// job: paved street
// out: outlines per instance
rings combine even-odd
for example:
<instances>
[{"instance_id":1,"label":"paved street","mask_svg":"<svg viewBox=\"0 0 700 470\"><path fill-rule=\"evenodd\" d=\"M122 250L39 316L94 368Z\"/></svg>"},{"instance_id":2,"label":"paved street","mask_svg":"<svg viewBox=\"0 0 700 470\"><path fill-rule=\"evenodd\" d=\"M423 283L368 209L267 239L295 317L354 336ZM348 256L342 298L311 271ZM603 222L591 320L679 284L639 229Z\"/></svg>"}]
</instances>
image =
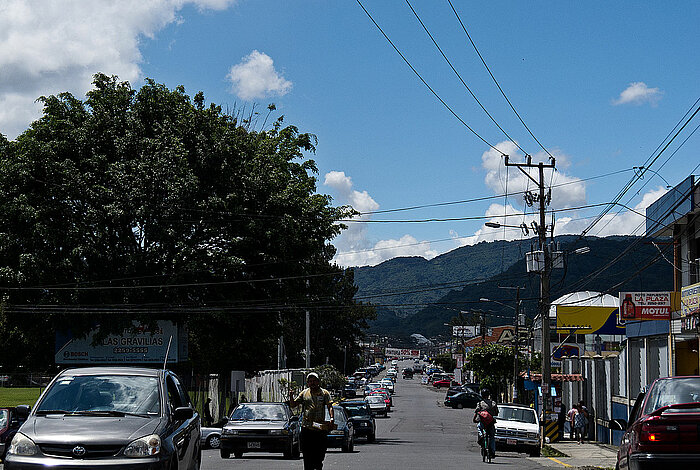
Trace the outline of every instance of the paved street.
<instances>
[{"instance_id":1,"label":"paved street","mask_svg":"<svg viewBox=\"0 0 700 470\"><path fill-rule=\"evenodd\" d=\"M455 410L446 408L442 405L445 389L438 391L428 386L420 385L420 374L412 380L398 379L394 401L395 407L389 418L377 418L377 443L367 444L363 439L357 440L354 452L345 454L338 449L330 449L325 462L325 469L346 469L369 468L407 470L417 468L462 469L495 468L482 462L476 442L476 432L471 420L471 410ZM286 469L303 469L303 460L286 460L279 454L247 454L241 459L222 460L218 450L203 450L202 470L235 469L256 469L263 470ZM500 452L495 461L499 468L522 469L563 466L546 458L532 458L524 454Z\"/></svg>"},{"instance_id":2,"label":"paved street","mask_svg":"<svg viewBox=\"0 0 700 470\"><path fill-rule=\"evenodd\" d=\"M482 462L476 442L476 431L472 423L470 410L445 409L441 404L445 393L444 389L439 392L429 387L420 385L420 374L413 380L398 379L394 401L395 407L389 418L377 418L377 443L367 445L362 438L351 453L342 453L339 448L330 450L325 461L325 469L347 469L368 468L391 469L437 468L442 469L486 468L488 464ZM244 469L303 469L303 460L285 460L281 455L269 454L249 454L240 459L231 458L225 461L220 458L218 451L204 450L202 470L246 468ZM500 468L524 469L537 468L545 458L530 458L526 454L500 453L495 461Z\"/></svg>"}]
</instances>

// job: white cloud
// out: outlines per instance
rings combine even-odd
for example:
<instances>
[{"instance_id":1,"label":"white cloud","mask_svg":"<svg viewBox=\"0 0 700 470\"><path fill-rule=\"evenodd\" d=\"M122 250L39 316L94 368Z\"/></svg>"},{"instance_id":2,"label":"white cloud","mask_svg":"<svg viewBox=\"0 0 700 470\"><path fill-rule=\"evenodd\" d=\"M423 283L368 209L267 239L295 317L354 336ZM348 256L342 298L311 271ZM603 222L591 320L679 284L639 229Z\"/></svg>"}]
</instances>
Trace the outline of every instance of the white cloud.
<instances>
[{"instance_id":1,"label":"white cloud","mask_svg":"<svg viewBox=\"0 0 700 470\"><path fill-rule=\"evenodd\" d=\"M292 83L284 78L275 70L272 58L264 53L254 50L247 56L243 58L241 63L232 66L227 78L232 84L231 91L243 100L250 100L272 96L282 96L288 93L291 89Z\"/></svg>"},{"instance_id":2,"label":"white cloud","mask_svg":"<svg viewBox=\"0 0 700 470\"><path fill-rule=\"evenodd\" d=\"M522 192L527 191L537 192L537 187L534 182L519 170L513 167L505 167L502 155L492 148L482 154L482 167L486 170L485 183L495 194L513 194L511 201L523 201ZM585 203L586 199L585 184L578 178L568 175L562 171L555 171L550 168L544 168L544 177L546 184L553 183L551 207L555 209L574 207ZM524 162L525 158L519 153L515 144L509 141L504 141L495 146L508 155L510 163ZM560 152L551 150L556 159L556 167L563 169L569 167L569 158ZM548 163L548 155L543 152L532 155L532 162L542 161ZM539 181L539 170L536 168L524 169L534 180Z\"/></svg>"},{"instance_id":3,"label":"white cloud","mask_svg":"<svg viewBox=\"0 0 700 470\"><path fill-rule=\"evenodd\" d=\"M632 82L626 89L620 93L618 99L612 101L614 105L622 105L626 104L641 105L645 103L648 103L654 106L658 103L663 95L663 91L658 88L650 88L643 82Z\"/></svg>"},{"instance_id":4,"label":"white cloud","mask_svg":"<svg viewBox=\"0 0 700 470\"><path fill-rule=\"evenodd\" d=\"M39 116L40 107L34 102L39 96L68 91L80 98L90 89L93 75L100 72L133 82L142 78L139 64L143 61L139 48L139 41L144 37L153 38L157 32L170 23L181 21L176 14L186 5L191 4L202 10L227 8L238 0L123 0L116 2L109 0L72 0L35 2L31 0L4 0L0 5L0 109L0 132L13 138L25 129L31 121Z\"/></svg>"},{"instance_id":5,"label":"white cloud","mask_svg":"<svg viewBox=\"0 0 700 470\"><path fill-rule=\"evenodd\" d=\"M375 265L392 258L402 256L421 256L427 259L435 257L438 253L431 249L430 243L426 241L419 241L414 237L407 234L397 239L382 240L374 243L368 239L368 222L373 215L368 213L379 209L379 204L365 191L361 192L353 189L352 179L343 172L331 171L325 175L324 185L333 189L337 194L336 199L342 204L348 204L363 214L346 223L348 227L333 243L338 250L335 260L340 266L358 266Z\"/></svg>"},{"instance_id":6,"label":"white cloud","mask_svg":"<svg viewBox=\"0 0 700 470\"><path fill-rule=\"evenodd\" d=\"M644 194L640 202L632 208L634 212L621 207L616 207L602 218L587 234L594 236L603 237L615 235L644 235L646 227L646 221L645 214L646 208L667 192L667 188L659 187ZM572 234L580 234L588 227L595 217L580 218L572 215L558 219L555 229L555 235Z\"/></svg>"},{"instance_id":7,"label":"white cloud","mask_svg":"<svg viewBox=\"0 0 700 470\"><path fill-rule=\"evenodd\" d=\"M407 234L398 239L383 240L376 243L369 249L354 251L343 251L339 250L335 260L340 266L364 266L368 265L373 266L390 259L398 257L419 256L427 259L431 259L438 255L437 251L431 249L430 242L426 241L419 241L414 237Z\"/></svg>"}]
</instances>

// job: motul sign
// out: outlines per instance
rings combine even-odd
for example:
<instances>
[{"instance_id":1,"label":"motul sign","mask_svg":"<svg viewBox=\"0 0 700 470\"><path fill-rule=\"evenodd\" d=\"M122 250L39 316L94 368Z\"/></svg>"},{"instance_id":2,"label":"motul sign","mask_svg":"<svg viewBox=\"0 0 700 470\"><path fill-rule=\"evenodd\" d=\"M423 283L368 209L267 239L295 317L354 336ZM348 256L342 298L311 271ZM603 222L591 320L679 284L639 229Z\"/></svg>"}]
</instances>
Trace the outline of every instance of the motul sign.
<instances>
[{"instance_id":1,"label":"motul sign","mask_svg":"<svg viewBox=\"0 0 700 470\"><path fill-rule=\"evenodd\" d=\"M621 320L625 321L632 320L668 320L672 311L671 302L671 292L620 292L620 306L619 311Z\"/></svg>"}]
</instances>

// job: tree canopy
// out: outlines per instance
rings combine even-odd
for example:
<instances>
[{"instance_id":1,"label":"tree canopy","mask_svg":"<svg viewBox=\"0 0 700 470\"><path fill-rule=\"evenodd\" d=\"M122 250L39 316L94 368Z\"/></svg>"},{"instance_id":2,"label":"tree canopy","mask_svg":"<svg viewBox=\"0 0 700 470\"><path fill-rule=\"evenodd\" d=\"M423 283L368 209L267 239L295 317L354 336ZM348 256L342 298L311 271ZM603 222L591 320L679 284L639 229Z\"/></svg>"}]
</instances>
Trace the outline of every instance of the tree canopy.
<instances>
[{"instance_id":1,"label":"tree canopy","mask_svg":"<svg viewBox=\"0 0 700 470\"><path fill-rule=\"evenodd\" d=\"M473 348L467 355L465 359L467 369L474 371L482 387L489 388L495 396L507 390L507 384L512 381L514 353L514 348L499 344L486 344L486 345Z\"/></svg>"},{"instance_id":2,"label":"tree canopy","mask_svg":"<svg viewBox=\"0 0 700 470\"><path fill-rule=\"evenodd\" d=\"M330 241L343 227L337 222L353 214L350 207L334 207L329 196L316 193L316 164L307 155L315 150L315 137L283 122L282 117L258 130L255 115L228 114L215 104L206 106L202 92L191 99L180 86L172 90L149 79L138 91L116 77L97 74L84 102L67 93L40 98L44 114L13 142L0 136L0 285L5 289L0 320L0 353L6 367L21 365L39 367L53 360L53 332L68 327L82 335L99 323L101 334L120 330L133 320L148 322L165 318L189 325L191 357L205 370L255 370L276 366L277 338L284 334L290 365L303 364L304 310L312 312L314 362L342 359L344 344L351 352L373 311L352 301L356 289L352 275L332 263L335 251Z\"/></svg>"}]
</instances>

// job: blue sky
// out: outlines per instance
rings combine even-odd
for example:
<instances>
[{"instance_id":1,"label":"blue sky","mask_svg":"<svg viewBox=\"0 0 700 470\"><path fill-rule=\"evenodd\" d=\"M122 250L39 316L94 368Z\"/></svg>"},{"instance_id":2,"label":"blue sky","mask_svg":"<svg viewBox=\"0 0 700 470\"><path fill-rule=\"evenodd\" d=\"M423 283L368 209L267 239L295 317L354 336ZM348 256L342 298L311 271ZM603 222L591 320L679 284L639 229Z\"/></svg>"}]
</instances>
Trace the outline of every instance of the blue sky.
<instances>
[{"instance_id":1,"label":"blue sky","mask_svg":"<svg viewBox=\"0 0 700 470\"><path fill-rule=\"evenodd\" d=\"M482 224L491 219L517 225L534 219L518 191L534 188L518 170L504 167L502 154L521 162L525 151L536 161L546 161L546 153L521 124L490 77L446 0L414 0L410 3L469 88L520 149L487 116L447 64L404 0L362 0L363 5L424 79L466 124L497 150L475 136L437 100L389 44L355 0L254 0L60 1L0 0L0 132L14 139L38 114L35 97L67 90L84 97L94 72L114 73L138 88L146 76L172 87L183 84L190 96L201 90L208 100L232 109L256 107L263 113L271 102L288 123L317 136L318 191L332 195L336 204L351 204L364 213L433 204L418 210L365 214L335 241L341 265L375 264L396 256L434 256L468 243L523 236L520 230L489 229ZM653 2L649 1L505 1L473 2L451 1L495 78L536 138L556 159L557 173L546 178L553 185L552 208L557 209L555 233L580 233L603 208L569 209L610 201L634 175L633 166L643 165L700 96L700 62L695 51L700 43L700 3L696 1ZM650 168L644 176L620 201L640 211L667 190L665 180L674 186L692 172L698 173L700 134L690 135L700 121L697 116ZM640 234L641 216L618 208L589 231L589 235ZM380 221L441 219L466 217L473 220L386 223ZM438 204L489 197L499 198L434 207Z\"/></svg>"}]
</instances>

